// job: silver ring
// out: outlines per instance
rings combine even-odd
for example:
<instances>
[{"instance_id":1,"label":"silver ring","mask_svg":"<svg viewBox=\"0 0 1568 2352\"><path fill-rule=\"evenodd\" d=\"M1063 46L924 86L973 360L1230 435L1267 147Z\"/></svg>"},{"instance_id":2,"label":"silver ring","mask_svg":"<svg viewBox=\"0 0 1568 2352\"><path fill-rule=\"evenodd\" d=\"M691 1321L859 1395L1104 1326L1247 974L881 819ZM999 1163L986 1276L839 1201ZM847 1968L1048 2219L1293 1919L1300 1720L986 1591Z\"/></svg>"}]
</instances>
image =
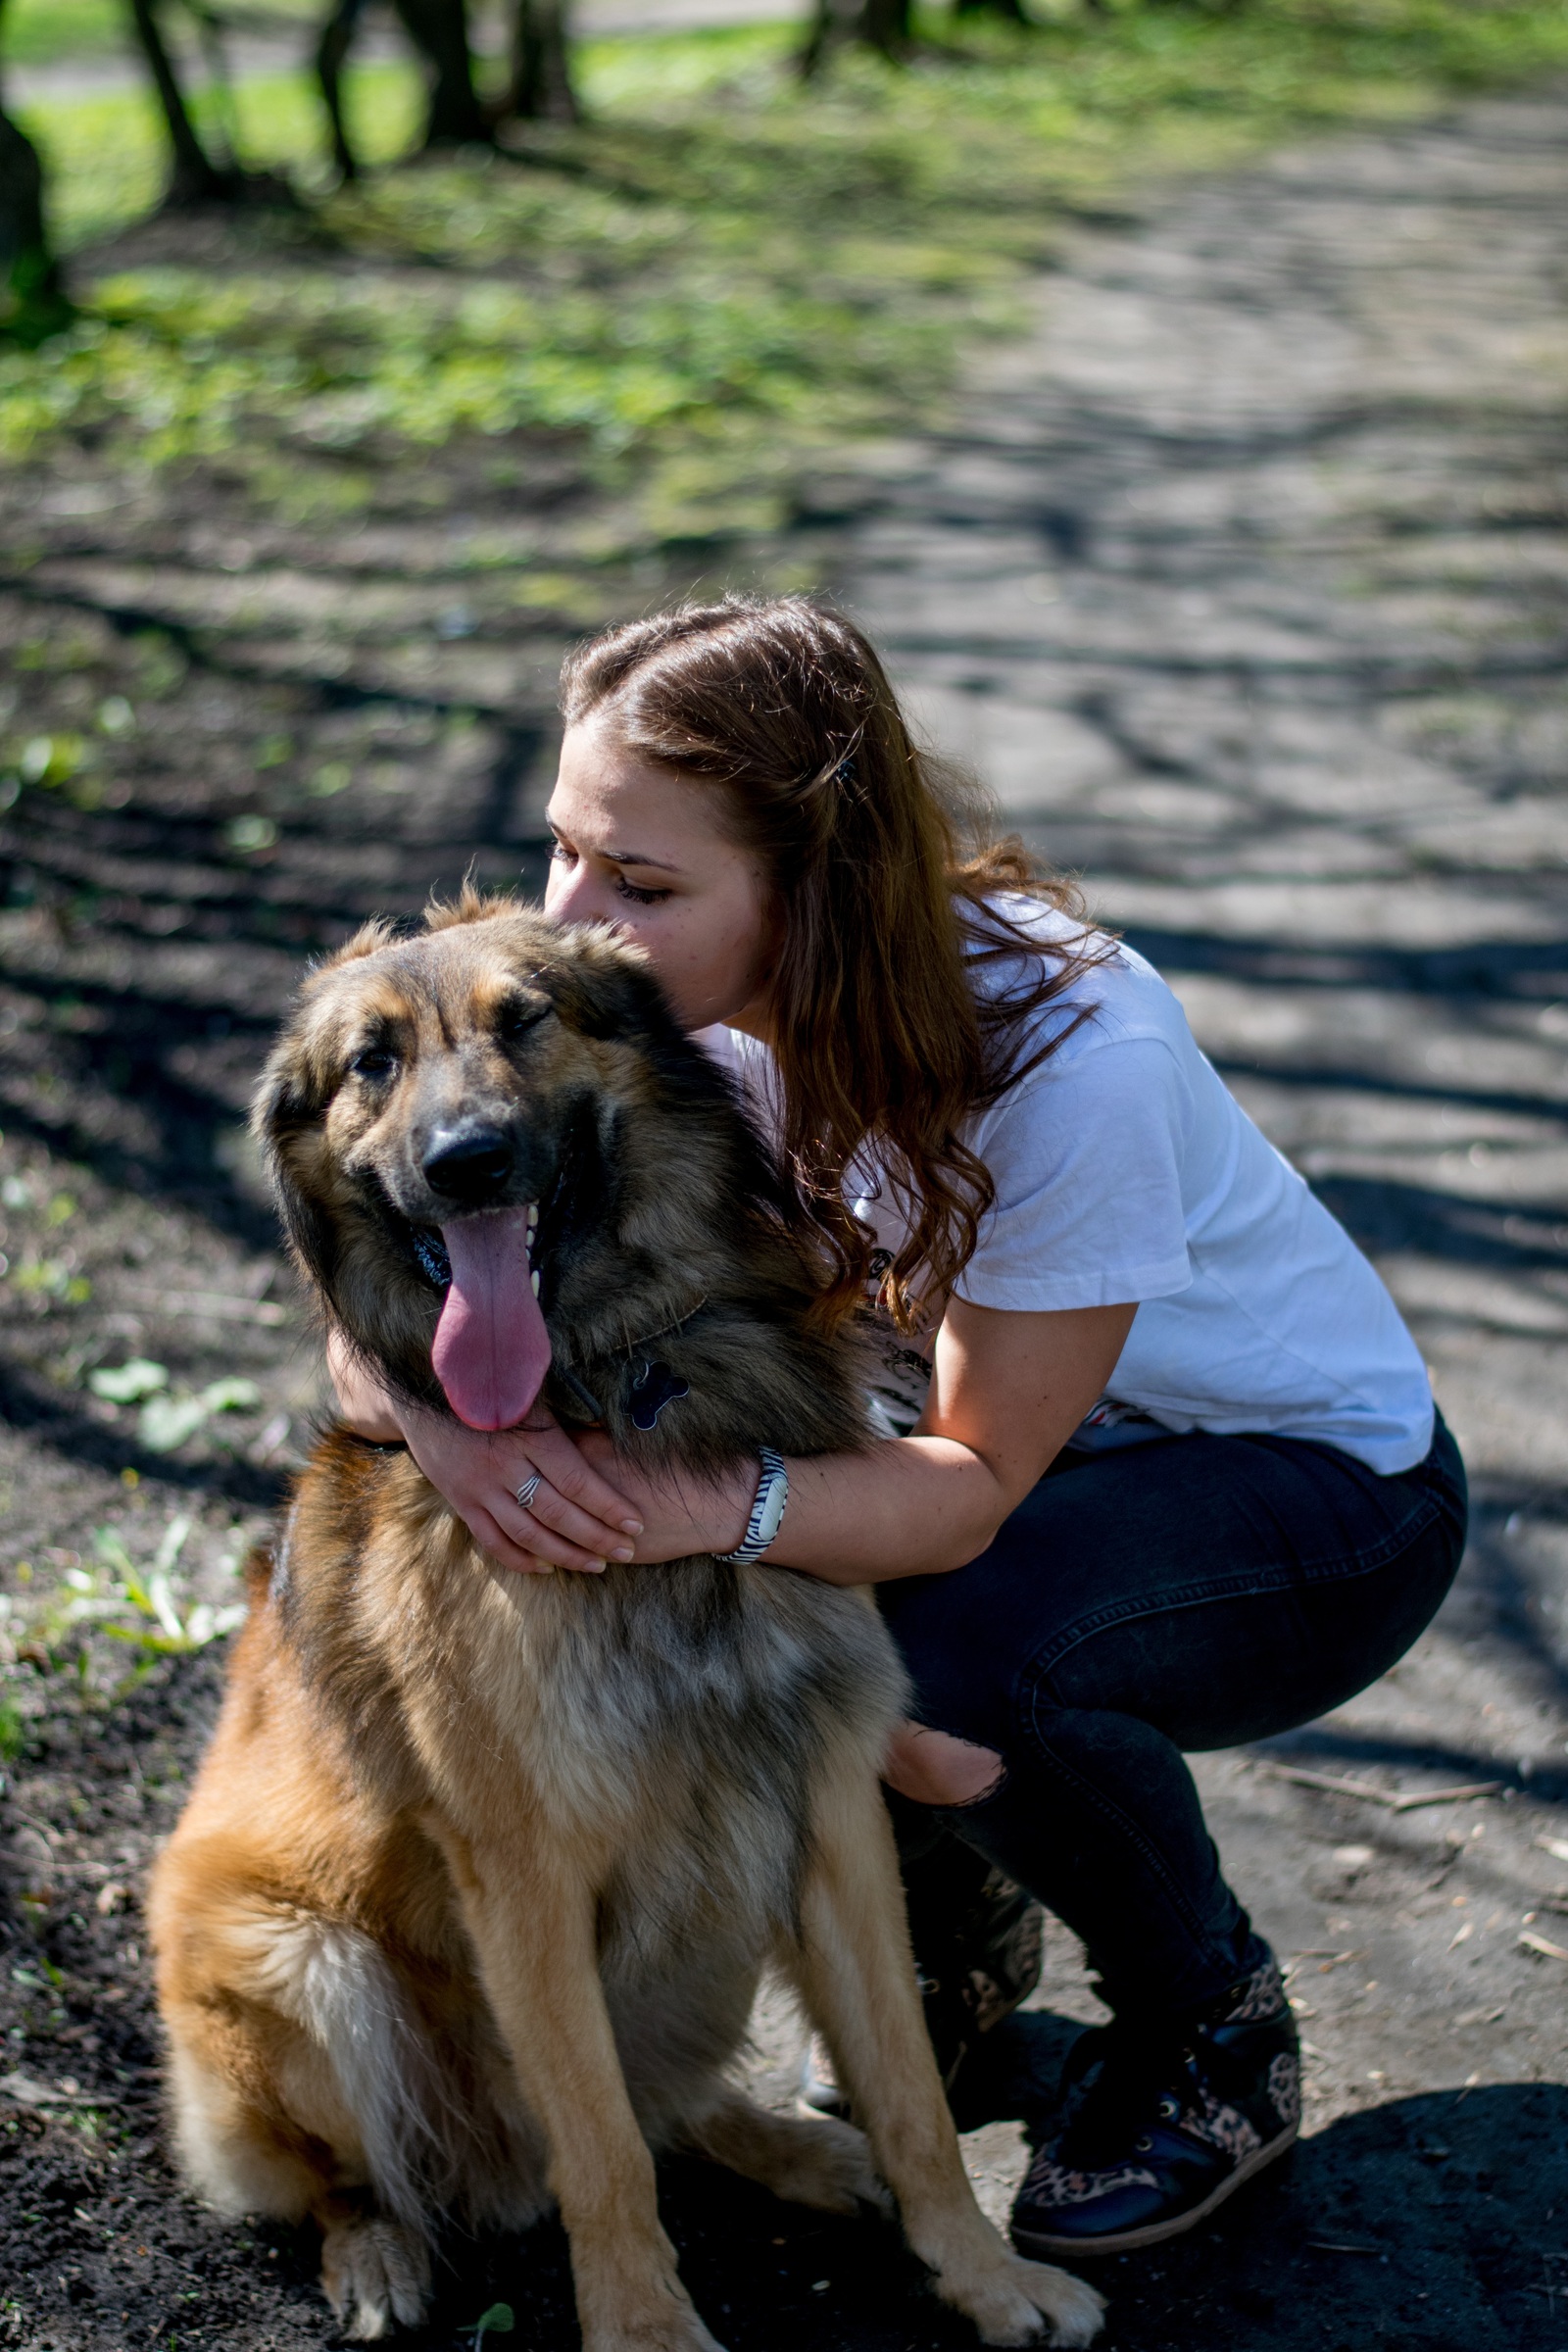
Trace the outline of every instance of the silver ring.
<instances>
[{"instance_id":1,"label":"silver ring","mask_svg":"<svg viewBox=\"0 0 1568 2352\"><path fill-rule=\"evenodd\" d=\"M539 1489L543 1482L543 1474L536 1471L515 1491L515 1499L518 1505L525 1510L530 1507Z\"/></svg>"}]
</instances>

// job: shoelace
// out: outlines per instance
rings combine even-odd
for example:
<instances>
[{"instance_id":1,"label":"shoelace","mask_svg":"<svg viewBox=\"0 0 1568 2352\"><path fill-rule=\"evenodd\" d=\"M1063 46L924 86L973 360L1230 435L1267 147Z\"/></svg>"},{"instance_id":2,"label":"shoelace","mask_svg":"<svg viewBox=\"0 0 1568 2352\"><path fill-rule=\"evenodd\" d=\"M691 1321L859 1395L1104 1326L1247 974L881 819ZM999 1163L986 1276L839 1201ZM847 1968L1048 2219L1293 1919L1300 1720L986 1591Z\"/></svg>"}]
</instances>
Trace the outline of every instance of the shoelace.
<instances>
[{"instance_id":1,"label":"shoelace","mask_svg":"<svg viewBox=\"0 0 1568 2352\"><path fill-rule=\"evenodd\" d=\"M1192 2059L1187 2049L1167 2033L1156 2036L1119 2023L1084 2034L1068 2055L1065 2088L1079 2095L1059 2143L1059 2161L1089 2171L1125 2156L1163 2103L1170 2102L1172 2115L1179 2112L1191 2087Z\"/></svg>"},{"instance_id":2,"label":"shoelace","mask_svg":"<svg viewBox=\"0 0 1568 2352\"><path fill-rule=\"evenodd\" d=\"M1088 2170L1121 2159L1146 2136L1151 2122L1174 2123L1204 2087L1223 2100L1243 2100L1250 2089L1252 2069L1231 2021L1222 2016L1153 2030L1118 2020L1083 2034L1068 2055L1062 2083L1071 2111L1059 2143L1059 2161Z\"/></svg>"}]
</instances>

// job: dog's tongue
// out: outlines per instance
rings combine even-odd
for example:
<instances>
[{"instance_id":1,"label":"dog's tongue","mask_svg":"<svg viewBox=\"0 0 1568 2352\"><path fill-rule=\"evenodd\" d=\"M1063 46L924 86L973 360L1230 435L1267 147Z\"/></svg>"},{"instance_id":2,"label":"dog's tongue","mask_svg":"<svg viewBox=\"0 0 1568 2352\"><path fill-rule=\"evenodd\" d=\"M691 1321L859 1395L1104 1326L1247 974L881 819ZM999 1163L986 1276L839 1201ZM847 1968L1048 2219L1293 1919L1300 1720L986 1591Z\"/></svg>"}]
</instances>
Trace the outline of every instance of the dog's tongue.
<instances>
[{"instance_id":1,"label":"dog's tongue","mask_svg":"<svg viewBox=\"0 0 1568 2352\"><path fill-rule=\"evenodd\" d=\"M432 1364L452 1409L463 1422L479 1431L514 1427L533 1405L551 1362L551 1342L531 1284L527 1241L527 1210L468 1215L440 1228L451 1267L451 1281L433 1344Z\"/></svg>"}]
</instances>

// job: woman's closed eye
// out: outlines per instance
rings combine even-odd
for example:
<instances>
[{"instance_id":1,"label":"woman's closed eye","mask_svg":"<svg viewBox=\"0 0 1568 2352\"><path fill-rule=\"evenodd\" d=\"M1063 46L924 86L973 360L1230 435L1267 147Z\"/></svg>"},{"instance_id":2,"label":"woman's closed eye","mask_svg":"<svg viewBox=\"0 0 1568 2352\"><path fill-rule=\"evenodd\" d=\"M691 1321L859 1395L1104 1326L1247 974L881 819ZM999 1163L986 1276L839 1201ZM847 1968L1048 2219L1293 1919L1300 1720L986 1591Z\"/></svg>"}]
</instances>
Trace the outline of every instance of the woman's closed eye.
<instances>
[{"instance_id":1,"label":"woman's closed eye","mask_svg":"<svg viewBox=\"0 0 1568 2352\"><path fill-rule=\"evenodd\" d=\"M635 885L618 869L612 869L612 885L616 895L636 905L649 906L662 903L673 894L666 888L646 888ZM557 837L550 852L552 862L568 869L578 864L578 852Z\"/></svg>"}]
</instances>

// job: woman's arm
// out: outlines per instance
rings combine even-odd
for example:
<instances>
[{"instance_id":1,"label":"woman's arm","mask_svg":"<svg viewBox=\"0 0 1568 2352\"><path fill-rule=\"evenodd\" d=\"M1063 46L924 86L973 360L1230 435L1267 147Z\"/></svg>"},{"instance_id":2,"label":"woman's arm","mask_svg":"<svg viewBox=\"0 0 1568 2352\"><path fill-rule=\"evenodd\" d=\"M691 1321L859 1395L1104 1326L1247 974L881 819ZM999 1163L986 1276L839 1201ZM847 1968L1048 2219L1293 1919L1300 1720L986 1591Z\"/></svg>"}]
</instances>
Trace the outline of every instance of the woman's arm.
<instances>
[{"instance_id":1,"label":"woman's arm","mask_svg":"<svg viewBox=\"0 0 1568 2352\"><path fill-rule=\"evenodd\" d=\"M326 1366L334 1389L340 1417L358 1435L378 1444L403 1443L403 1430L394 1402L334 1325L327 1330Z\"/></svg>"},{"instance_id":2,"label":"woman's arm","mask_svg":"<svg viewBox=\"0 0 1568 2352\"><path fill-rule=\"evenodd\" d=\"M950 1570L979 1554L1105 1389L1136 1312L1135 1304L1051 1312L1007 1312L953 1299L937 1337L930 1400L913 1437L877 1444L864 1453L792 1459L788 1510L767 1560L846 1585ZM542 1413L536 1426L486 1436L388 1397L336 1333L328 1342L328 1364L349 1425L376 1441L405 1440L419 1466L489 1554L513 1569L601 1569L609 1558L658 1563L703 1549L728 1550L742 1541L757 1482L757 1465L746 1460L720 1481L655 1480L596 1431L574 1441ZM529 1511L515 1504L515 1491L537 1469L543 1477Z\"/></svg>"},{"instance_id":3,"label":"woman's arm","mask_svg":"<svg viewBox=\"0 0 1568 2352\"><path fill-rule=\"evenodd\" d=\"M847 1585L947 1571L975 1558L1033 1486L1103 1392L1136 1315L1136 1303L1052 1312L1004 1312L953 1299L938 1334L929 1402L911 1438L875 1444L866 1453L789 1460L789 1507L766 1560ZM752 1465L707 1490L657 1484L614 1451L608 1439L592 1432L580 1442L585 1456L629 1494L646 1523L634 1556L658 1562L701 1548L727 1549L740 1541L757 1482Z\"/></svg>"},{"instance_id":4,"label":"woman's arm","mask_svg":"<svg viewBox=\"0 0 1568 2352\"><path fill-rule=\"evenodd\" d=\"M790 1506L770 1558L843 1584L945 1571L965 1564L988 1546L1003 1522L1031 1490L1105 1390L1136 1315L1136 1303L1051 1312L1011 1312L982 1307L951 1299L936 1341L933 1380L927 1405L911 1438L876 1446L867 1454L792 1463Z\"/></svg>"}]
</instances>

